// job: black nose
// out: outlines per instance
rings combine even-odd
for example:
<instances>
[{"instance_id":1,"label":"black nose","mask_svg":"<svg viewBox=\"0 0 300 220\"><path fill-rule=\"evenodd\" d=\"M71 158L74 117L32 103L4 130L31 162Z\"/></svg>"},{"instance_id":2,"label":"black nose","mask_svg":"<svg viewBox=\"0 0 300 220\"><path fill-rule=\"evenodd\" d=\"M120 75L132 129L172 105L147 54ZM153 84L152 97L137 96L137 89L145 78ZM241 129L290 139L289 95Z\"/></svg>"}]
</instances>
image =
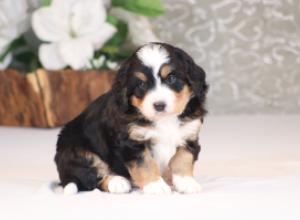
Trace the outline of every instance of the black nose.
<instances>
[{"instance_id":1,"label":"black nose","mask_svg":"<svg viewBox=\"0 0 300 220\"><path fill-rule=\"evenodd\" d=\"M154 109L158 112L161 112L165 110L166 104L163 102L156 102L152 105L154 105Z\"/></svg>"}]
</instances>

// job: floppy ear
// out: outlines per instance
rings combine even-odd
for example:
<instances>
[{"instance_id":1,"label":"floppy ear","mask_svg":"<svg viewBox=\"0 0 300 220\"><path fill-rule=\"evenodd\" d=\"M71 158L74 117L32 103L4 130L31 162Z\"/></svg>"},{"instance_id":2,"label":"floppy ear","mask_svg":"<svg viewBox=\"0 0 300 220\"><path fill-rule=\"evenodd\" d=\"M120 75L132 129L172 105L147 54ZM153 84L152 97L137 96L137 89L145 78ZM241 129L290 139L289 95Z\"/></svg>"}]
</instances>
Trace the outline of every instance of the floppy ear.
<instances>
[{"instance_id":1,"label":"floppy ear","mask_svg":"<svg viewBox=\"0 0 300 220\"><path fill-rule=\"evenodd\" d=\"M188 65L188 70L187 75L188 81L190 84L195 95L198 99L201 102L205 101L206 94L208 89L208 86L206 82L206 74L203 69L199 66L195 64L193 60L190 61Z\"/></svg>"},{"instance_id":2,"label":"floppy ear","mask_svg":"<svg viewBox=\"0 0 300 220\"><path fill-rule=\"evenodd\" d=\"M114 83L112 87L112 90L114 94L116 103L117 105L121 110L121 111L125 112L128 110L129 106L129 102L127 94L127 81L129 68L129 64L130 63L126 62L122 64L118 72Z\"/></svg>"},{"instance_id":3,"label":"floppy ear","mask_svg":"<svg viewBox=\"0 0 300 220\"><path fill-rule=\"evenodd\" d=\"M184 68L186 72L188 81L191 86L195 96L196 96L201 103L206 100L205 99L208 88L208 86L206 83L206 74L202 68L196 64L195 63L193 59L185 52L182 50L176 47L175 51L177 58L183 61Z\"/></svg>"}]
</instances>

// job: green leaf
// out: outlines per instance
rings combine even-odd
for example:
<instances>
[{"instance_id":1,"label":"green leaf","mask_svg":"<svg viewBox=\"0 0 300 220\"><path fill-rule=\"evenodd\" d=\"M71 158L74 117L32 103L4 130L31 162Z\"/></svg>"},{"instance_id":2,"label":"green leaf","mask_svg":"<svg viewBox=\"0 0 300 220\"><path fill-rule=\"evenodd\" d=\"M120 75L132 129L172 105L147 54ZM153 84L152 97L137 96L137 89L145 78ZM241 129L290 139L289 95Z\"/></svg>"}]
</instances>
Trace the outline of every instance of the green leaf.
<instances>
[{"instance_id":1,"label":"green leaf","mask_svg":"<svg viewBox=\"0 0 300 220\"><path fill-rule=\"evenodd\" d=\"M164 9L163 5L160 0L112 0L112 5L117 7L121 7L129 11L131 11L145 16L149 16L152 17L161 15L164 13Z\"/></svg>"},{"instance_id":2,"label":"green leaf","mask_svg":"<svg viewBox=\"0 0 300 220\"><path fill-rule=\"evenodd\" d=\"M42 6L50 6L52 1L53 0L42 0Z\"/></svg>"},{"instance_id":3,"label":"green leaf","mask_svg":"<svg viewBox=\"0 0 300 220\"><path fill-rule=\"evenodd\" d=\"M16 49L25 45L26 45L25 39L23 37L19 37L21 38L18 38L11 42L9 46L6 49L0 56L0 62L4 62L3 61L8 54Z\"/></svg>"},{"instance_id":4,"label":"green leaf","mask_svg":"<svg viewBox=\"0 0 300 220\"><path fill-rule=\"evenodd\" d=\"M106 20L108 20L106 21L116 27L119 21L120 20L116 17L111 15L108 15Z\"/></svg>"},{"instance_id":5,"label":"green leaf","mask_svg":"<svg viewBox=\"0 0 300 220\"><path fill-rule=\"evenodd\" d=\"M101 52L106 54L110 54L110 55L119 53L119 47L117 46L110 45L106 45L101 48Z\"/></svg>"},{"instance_id":6,"label":"green leaf","mask_svg":"<svg viewBox=\"0 0 300 220\"><path fill-rule=\"evenodd\" d=\"M117 31L113 37L106 43L104 47L107 46L120 46L125 42L127 35L128 31L128 27L126 23L123 21L113 16L109 15L107 18L107 22L108 22L117 28Z\"/></svg>"},{"instance_id":7,"label":"green leaf","mask_svg":"<svg viewBox=\"0 0 300 220\"><path fill-rule=\"evenodd\" d=\"M35 52L31 51L28 47L25 46L13 52L13 61L10 65L11 68L17 69L22 71L23 72L31 72L42 66L38 60L38 56Z\"/></svg>"}]
</instances>

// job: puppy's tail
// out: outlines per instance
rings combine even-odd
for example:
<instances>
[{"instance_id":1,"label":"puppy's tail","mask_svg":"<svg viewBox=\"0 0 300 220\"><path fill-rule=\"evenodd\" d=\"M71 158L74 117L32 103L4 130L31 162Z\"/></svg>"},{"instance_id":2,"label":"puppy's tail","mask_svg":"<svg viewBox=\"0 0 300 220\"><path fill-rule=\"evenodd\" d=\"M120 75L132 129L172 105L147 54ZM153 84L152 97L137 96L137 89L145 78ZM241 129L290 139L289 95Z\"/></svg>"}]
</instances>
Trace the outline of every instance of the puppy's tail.
<instances>
[{"instance_id":1,"label":"puppy's tail","mask_svg":"<svg viewBox=\"0 0 300 220\"><path fill-rule=\"evenodd\" d=\"M66 185L65 186L63 190L63 194L66 195L74 195L78 193L78 188L76 184L77 183L71 182Z\"/></svg>"}]
</instances>

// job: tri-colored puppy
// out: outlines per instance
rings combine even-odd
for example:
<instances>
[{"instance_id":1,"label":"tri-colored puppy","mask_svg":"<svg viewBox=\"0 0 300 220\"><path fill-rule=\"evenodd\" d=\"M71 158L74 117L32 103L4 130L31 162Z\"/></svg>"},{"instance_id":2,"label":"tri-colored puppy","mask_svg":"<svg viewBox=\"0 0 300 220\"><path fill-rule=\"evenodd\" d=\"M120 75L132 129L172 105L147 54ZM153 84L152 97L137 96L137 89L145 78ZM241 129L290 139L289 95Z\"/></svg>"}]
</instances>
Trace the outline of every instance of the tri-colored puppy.
<instances>
[{"instance_id":1,"label":"tri-colored puppy","mask_svg":"<svg viewBox=\"0 0 300 220\"><path fill-rule=\"evenodd\" d=\"M204 70L196 65L191 57L182 50L173 46L163 43L150 43L141 47L121 66L111 90L97 99L91 104L77 117L65 125L60 134L57 143L57 151L55 159L62 187L74 186L80 190L92 190L96 188L113 193L125 193L130 191L132 186L139 187L145 194L170 193L172 184L175 190L182 193L192 193L200 191L201 187L193 177L193 169L194 163L198 156L200 149L198 142L198 136L205 113L204 105L207 89Z\"/></svg>"}]
</instances>

